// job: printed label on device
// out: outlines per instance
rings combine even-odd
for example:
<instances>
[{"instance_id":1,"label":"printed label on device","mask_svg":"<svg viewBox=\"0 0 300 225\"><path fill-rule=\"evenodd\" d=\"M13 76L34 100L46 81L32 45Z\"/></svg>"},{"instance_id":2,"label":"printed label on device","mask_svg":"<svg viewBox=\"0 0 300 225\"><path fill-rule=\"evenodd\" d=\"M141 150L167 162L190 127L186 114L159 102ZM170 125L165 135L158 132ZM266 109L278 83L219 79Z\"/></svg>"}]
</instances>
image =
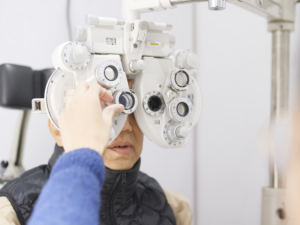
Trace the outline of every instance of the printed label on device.
<instances>
[{"instance_id":1,"label":"printed label on device","mask_svg":"<svg viewBox=\"0 0 300 225\"><path fill-rule=\"evenodd\" d=\"M106 44L109 45L116 45L117 43L116 42L116 38L106 38Z\"/></svg>"},{"instance_id":2,"label":"printed label on device","mask_svg":"<svg viewBox=\"0 0 300 225\"><path fill-rule=\"evenodd\" d=\"M147 43L147 47L160 47L158 48L162 47L162 43L161 42L149 41Z\"/></svg>"}]
</instances>

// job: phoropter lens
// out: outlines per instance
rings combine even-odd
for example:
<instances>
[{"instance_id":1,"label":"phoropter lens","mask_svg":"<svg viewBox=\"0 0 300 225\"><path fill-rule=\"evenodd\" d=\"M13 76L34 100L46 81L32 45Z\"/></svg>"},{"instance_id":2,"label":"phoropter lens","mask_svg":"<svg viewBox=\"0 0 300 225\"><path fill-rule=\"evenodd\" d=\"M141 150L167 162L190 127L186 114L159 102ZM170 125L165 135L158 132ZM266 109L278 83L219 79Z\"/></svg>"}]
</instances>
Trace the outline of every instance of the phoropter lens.
<instances>
[{"instance_id":1,"label":"phoropter lens","mask_svg":"<svg viewBox=\"0 0 300 225\"><path fill-rule=\"evenodd\" d=\"M160 110L162 106L162 102L160 98L157 96L151 96L148 101L148 105L149 109L155 112L159 111Z\"/></svg>"},{"instance_id":2,"label":"phoropter lens","mask_svg":"<svg viewBox=\"0 0 300 225\"><path fill-rule=\"evenodd\" d=\"M121 81L123 76L125 75L121 65L120 64L120 63L114 60L106 60L97 66L94 71L95 73L95 77L100 85L105 87L108 88L116 87Z\"/></svg>"},{"instance_id":3,"label":"phoropter lens","mask_svg":"<svg viewBox=\"0 0 300 225\"><path fill-rule=\"evenodd\" d=\"M184 71L180 70L182 71L177 72L175 76L175 80L176 84L180 87L186 87L189 83L189 78L188 74Z\"/></svg>"},{"instance_id":4,"label":"phoropter lens","mask_svg":"<svg viewBox=\"0 0 300 225\"><path fill-rule=\"evenodd\" d=\"M126 93L128 92L121 94L119 98L119 103L123 105L126 111L127 110L133 108L135 100L133 95L130 94L132 93Z\"/></svg>"},{"instance_id":5,"label":"phoropter lens","mask_svg":"<svg viewBox=\"0 0 300 225\"><path fill-rule=\"evenodd\" d=\"M177 106L177 112L180 116L184 117L185 116L189 113L189 109L188 105L184 102L180 102Z\"/></svg>"},{"instance_id":6,"label":"phoropter lens","mask_svg":"<svg viewBox=\"0 0 300 225\"><path fill-rule=\"evenodd\" d=\"M116 68L117 67L115 67L111 65L109 66L107 66L104 71L104 74L106 78L110 81L112 81L116 80L118 76L118 72Z\"/></svg>"},{"instance_id":7,"label":"phoropter lens","mask_svg":"<svg viewBox=\"0 0 300 225\"><path fill-rule=\"evenodd\" d=\"M136 109L138 104L138 100L136 95L133 90L126 88L122 88L124 89L120 89L114 92L113 96L114 98L114 104L121 104L125 107L124 108L123 114L129 114L133 113Z\"/></svg>"},{"instance_id":8,"label":"phoropter lens","mask_svg":"<svg viewBox=\"0 0 300 225\"><path fill-rule=\"evenodd\" d=\"M172 118L176 121L180 122L184 122L190 120L190 119L193 114L193 109L194 107L192 103L188 98L182 97L177 97L179 98L174 98L170 103L168 107L169 114L171 118Z\"/></svg>"}]
</instances>

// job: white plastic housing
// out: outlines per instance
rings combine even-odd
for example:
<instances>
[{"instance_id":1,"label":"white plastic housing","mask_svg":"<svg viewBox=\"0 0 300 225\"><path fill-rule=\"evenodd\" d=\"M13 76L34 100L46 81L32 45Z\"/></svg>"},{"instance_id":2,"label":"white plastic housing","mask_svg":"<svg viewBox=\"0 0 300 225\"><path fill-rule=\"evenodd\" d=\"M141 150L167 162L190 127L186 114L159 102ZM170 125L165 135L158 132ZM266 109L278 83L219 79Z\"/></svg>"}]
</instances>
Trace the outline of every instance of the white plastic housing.
<instances>
[{"instance_id":1,"label":"white plastic housing","mask_svg":"<svg viewBox=\"0 0 300 225\"><path fill-rule=\"evenodd\" d=\"M193 71L188 71L191 75L191 83L189 89L185 91L179 91L170 99L166 98L166 94L171 84L170 77L172 70L175 68L173 59L163 58L144 57L146 64L146 66L144 70L136 76L133 88L138 98L139 103L135 113L135 117L139 126L145 135L152 141L159 146L165 148L176 148L185 146L188 142L189 136L179 141L172 141L165 135L169 126L185 126L189 130L195 126L199 119L200 115L202 102L200 90L193 76ZM176 122L170 115L167 108L175 96L182 98L193 99L193 106L194 104L193 112L190 119L184 122ZM154 91L161 93L164 97L166 107L163 113L152 114L146 113L144 105L145 95Z\"/></svg>"},{"instance_id":2,"label":"white plastic housing","mask_svg":"<svg viewBox=\"0 0 300 225\"><path fill-rule=\"evenodd\" d=\"M145 30L140 29L140 26L146 21L140 21L131 22L126 21L122 29L118 29L113 26L92 26L85 29L79 28L75 29L74 36L76 41L84 41L84 44L90 49L91 53L104 54L116 54L123 55L122 60L123 68L127 75L134 74L129 67L130 62L141 59L143 55L158 57L167 57L170 51L170 48L174 46L175 42L174 36L167 33L163 33L163 30L171 27L166 24L149 22L149 28ZM139 30L131 29L134 27L139 28Z\"/></svg>"}]
</instances>

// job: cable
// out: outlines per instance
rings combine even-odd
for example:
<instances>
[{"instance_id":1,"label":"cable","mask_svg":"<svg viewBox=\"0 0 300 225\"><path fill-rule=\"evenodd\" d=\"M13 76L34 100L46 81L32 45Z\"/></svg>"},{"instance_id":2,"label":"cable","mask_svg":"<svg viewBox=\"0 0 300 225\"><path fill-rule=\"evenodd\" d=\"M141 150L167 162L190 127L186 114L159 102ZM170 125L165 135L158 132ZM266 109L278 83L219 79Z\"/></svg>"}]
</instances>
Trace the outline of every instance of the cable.
<instances>
[{"instance_id":1,"label":"cable","mask_svg":"<svg viewBox=\"0 0 300 225\"><path fill-rule=\"evenodd\" d=\"M68 37L71 42L72 38L71 24L70 15L70 8L71 0L67 0L66 11L66 21L67 23Z\"/></svg>"}]
</instances>

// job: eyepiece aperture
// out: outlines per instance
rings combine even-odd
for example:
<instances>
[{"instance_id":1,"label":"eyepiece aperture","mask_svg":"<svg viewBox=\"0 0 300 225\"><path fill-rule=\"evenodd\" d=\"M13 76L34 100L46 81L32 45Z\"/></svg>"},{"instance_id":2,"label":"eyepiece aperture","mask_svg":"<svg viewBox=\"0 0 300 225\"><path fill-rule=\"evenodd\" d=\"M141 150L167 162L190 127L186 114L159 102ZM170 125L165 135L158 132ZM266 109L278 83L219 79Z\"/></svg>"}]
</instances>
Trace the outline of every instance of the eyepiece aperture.
<instances>
[{"instance_id":1,"label":"eyepiece aperture","mask_svg":"<svg viewBox=\"0 0 300 225\"><path fill-rule=\"evenodd\" d=\"M155 96L151 96L148 101L148 105L149 109L155 112L159 111L161 109L162 105L162 101L159 97L154 95Z\"/></svg>"},{"instance_id":2,"label":"eyepiece aperture","mask_svg":"<svg viewBox=\"0 0 300 225\"><path fill-rule=\"evenodd\" d=\"M182 70L181 70L179 71L175 74L175 81L178 86L183 88L187 86L189 83L189 75L187 74L188 73Z\"/></svg>"},{"instance_id":3,"label":"eyepiece aperture","mask_svg":"<svg viewBox=\"0 0 300 225\"><path fill-rule=\"evenodd\" d=\"M125 92L121 94L119 98L119 103L123 105L125 109L125 110L129 110L133 108L134 106L135 100L134 96L130 93L129 92Z\"/></svg>"},{"instance_id":4,"label":"eyepiece aperture","mask_svg":"<svg viewBox=\"0 0 300 225\"><path fill-rule=\"evenodd\" d=\"M189 106L184 102L180 102L177 106L177 112L180 116L185 117L189 112Z\"/></svg>"},{"instance_id":5,"label":"eyepiece aperture","mask_svg":"<svg viewBox=\"0 0 300 225\"><path fill-rule=\"evenodd\" d=\"M117 68L111 65L110 65L106 67L104 71L104 75L107 80L112 81L116 80L118 76L118 72Z\"/></svg>"},{"instance_id":6,"label":"eyepiece aperture","mask_svg":"<svg viewBox=\"0 0 300 225\"><path fill-rule=\"evenodd\" d=\"M169 114L175 121L180 122L184 122L190 119L193 113L193 109L194 107L192 103L189 99L183 97L179 97L172 100L169 106Z\"/></svg>"},{"instance_id":7,"label":"eyepiece aperture","mask_svg":"<svg viewBox=\"0 0 300 225\"><path fill-rule=\"evenodd\" d=\"M151 91L145 95L143 102L144 110L151 116L157 116L162 114L166 108L165 103L163 96L160 92L156 91Z\"/></svg>"},{"instance_id":8,"label":"eyepiece aperture","mask_svg":"<svg viewBox=\"0 0 300 225\"><path fill-rule=\"evenodd\" d=\"M190 75L188 71L189 70L183 69L174 69L171 73L170 80L171 78L172 89L176 90L177 91L183 91L188 89L190 85L191 80Z\"/></svg>"},{"instance_id":9,"label":"eyepiece aperture","mask_svg":"<svg viewBox=\"0 0 300 225\"><path fill-rule=\"evenodd\" d=\"M130 114L136 110L138 104L137 97L134 92L130 89L125 88L123 89L118 90L113 94L114 98L114 103L117 104L121 104L123 105L125 109L123 113L126 114Z\"/></svg>"},{"instance_id":10,"label":"eyepiece aperture","mask_svg":"<svg viewBox=\"0 0 300 225\"><path fill-rule=\"evenodd\" d=\"M113 60L107 60L96 67L95 74L95 76L99 84L105 87L109 88L117 86L121 81L124 73L122 68L120 64Z\"/></svg>"}]
</instances>

